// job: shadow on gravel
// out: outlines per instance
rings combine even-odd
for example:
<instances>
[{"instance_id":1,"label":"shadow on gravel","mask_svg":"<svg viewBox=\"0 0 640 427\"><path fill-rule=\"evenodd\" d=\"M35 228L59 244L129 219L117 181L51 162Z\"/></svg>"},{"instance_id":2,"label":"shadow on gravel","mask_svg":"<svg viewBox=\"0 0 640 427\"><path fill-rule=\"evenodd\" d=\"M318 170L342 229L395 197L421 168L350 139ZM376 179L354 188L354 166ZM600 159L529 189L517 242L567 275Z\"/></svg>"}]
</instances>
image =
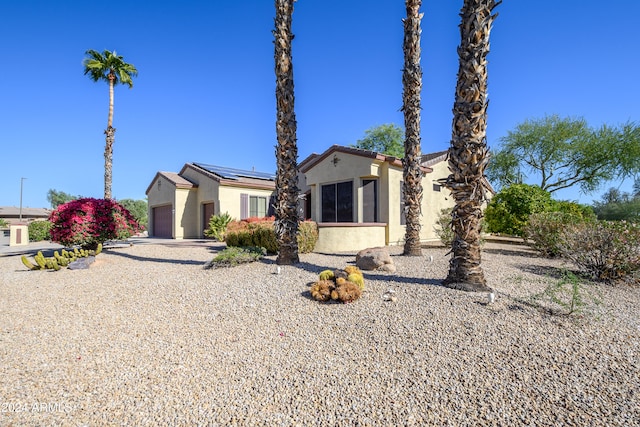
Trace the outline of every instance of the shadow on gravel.
<instances>
[{"instance_id":1,"label":"shadow on gravel","mask_svg":"<svg viewBox=\"0 0 640 427\"><path fill-rule=\"evenodd\" d=\"M526 248L518 249L491 248L483 248L482 252L496 255L507 256L528 257L526 258L537 257L541 257L538 253L532 250Z\"/></svg>"},{"instance_id":2,"label":"shadow on gravel","mask_svg":"<svg viewBox=\"0 0 640 427\"><path fill-rule=\"evenodd\" d=\"M563 276L563 270L566 270L561 267L549 266L543 266L527 264L518 264L513 266L525 272L533 274L547 278L556 279L561 279Z\"/></svg>"},{"instance_id":3,"label":"shadow on gravel","mask_svg":"<svg viewBox=\"0 0 640 427\"><path fill-rule=\"evenodd\" d=\"M202 261L191 260L187 260L171 259L161 258L143 257L126 253L116 251L112 250L106 250L109 254L138 261L154 262L159 263L177 264L186 265L205 265Z\"/></svg>"}]
</instances>

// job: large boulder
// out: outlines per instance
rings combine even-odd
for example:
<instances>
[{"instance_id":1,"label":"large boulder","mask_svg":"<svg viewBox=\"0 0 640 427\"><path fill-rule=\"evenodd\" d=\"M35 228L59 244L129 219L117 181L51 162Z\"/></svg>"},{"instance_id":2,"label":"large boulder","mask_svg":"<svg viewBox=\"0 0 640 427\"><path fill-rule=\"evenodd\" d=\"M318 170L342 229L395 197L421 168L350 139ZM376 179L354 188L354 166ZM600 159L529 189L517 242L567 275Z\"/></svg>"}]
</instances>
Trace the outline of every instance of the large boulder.
<instances>
[{"instance_id":1,"label":"large boulder","mask_svg":"<svg viewBox=\"0 0 640 427\"><path fill-rule=\"evenodd\" d=\"M385 271L393 273L396 272L396 268L388 251L385 247L377 247L375 248L367 248L357 253L356 258L356 266L362 270L366 270Z\"/></svg>"}]
</instances>

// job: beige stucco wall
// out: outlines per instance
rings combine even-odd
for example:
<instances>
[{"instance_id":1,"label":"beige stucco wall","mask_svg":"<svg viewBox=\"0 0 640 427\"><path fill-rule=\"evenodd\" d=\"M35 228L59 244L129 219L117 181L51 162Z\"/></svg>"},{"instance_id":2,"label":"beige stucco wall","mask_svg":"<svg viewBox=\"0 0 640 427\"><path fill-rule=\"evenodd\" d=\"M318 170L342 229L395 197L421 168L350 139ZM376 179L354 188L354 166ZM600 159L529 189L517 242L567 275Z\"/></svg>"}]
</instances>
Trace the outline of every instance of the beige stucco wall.
<instances>
[{"instance_id":1,"label":"beige stucco wall","mask_svg":"<svg viewBox=\"0 0 640 427\"><path fill-rule=\"evenodd\" d=\"M220 197L218 206L219 206L223 213L228 212L230 216L237 220L241 219L241 194L247 194L250 196L266 197L268 203L271 196L274 192L273 190L257 189L226 186L220 186Z\"/></svg>"},{"instance_id":2,"label":"beige stucco wall","mask_svg":"<svg viewBox=\"0 0 640 427\"><path fill-rule=\"evenodd\" d=\"M199 230L198 212L200 211L197 201L198 197L198 188L188 189L183 189L177 188L175 194L174 235L175 239L192 238L198 238L202 236L202 230Z\"/></svg>"},{"instance_id":3,"label":"beige stucco wall","mask_svg":"<svg viewBox=\"0 0 640 427\"><path fill-rule=\"evenodd\" d=\"M325 253L348 252L356 252L363 249L374 247L385 246L385 224L375 224L359 225L343 223L341 224L324 225L318 224L319 237L314 252Z\"/></svg>"},{"instance_id":4,"label":"beige stucco wall","mask_svg":"<svg viewBox=\"0 0 640 427\"><path fill-rule=\"evenodd\" d=\"M432 165L433 172L426 175L423 179L423 193L421 226L421 240L426 241L431 241L439 239L434 229L438 217L442 209L455 206L449 190L445 187L441 187L439 192L434 190L434 185L439 186L437 180L448 177L449 172L446 160Z\"/></svg>"},{"instance_id":5,"label":"beige stucco wall","mask_svg":"<svg viewBox=\"0 0 640 427\"><path fill-rule=\"evenodd\" d=\"M148 232L150 236L155 235L155 230L153 230L153 208L168 205L175 206L175 185L170 181L161 175L157 175L150 188L147 194L148 200L148 216L149 220L148 227ZM175 214L174 217L173 235L175 236Z\"/></svg>"}]
</instances>

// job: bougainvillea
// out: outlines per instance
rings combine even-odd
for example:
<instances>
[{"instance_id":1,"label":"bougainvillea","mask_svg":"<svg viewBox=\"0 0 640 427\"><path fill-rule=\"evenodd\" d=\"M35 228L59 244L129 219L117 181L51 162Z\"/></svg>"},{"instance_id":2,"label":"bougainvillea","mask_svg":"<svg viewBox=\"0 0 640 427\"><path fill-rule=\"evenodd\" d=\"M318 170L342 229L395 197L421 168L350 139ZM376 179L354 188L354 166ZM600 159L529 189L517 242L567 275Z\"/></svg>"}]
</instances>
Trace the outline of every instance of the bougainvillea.
<instances>
[{"instance_id":1,"label":"bougainvillea","mask_svg":"<svg viewBox=\"0 0 640 427\"><path fill-rule=\"evenodd\" d=\"M67 246L78 245L87 248L91 248L103 242L110 240L123 240L141 231L142 228L130 213L123 206L112 200L104 199L82 198L58 206L51 214L49 220L52 225L50 230L51 240Z\"/></svg>"}]
</instances>

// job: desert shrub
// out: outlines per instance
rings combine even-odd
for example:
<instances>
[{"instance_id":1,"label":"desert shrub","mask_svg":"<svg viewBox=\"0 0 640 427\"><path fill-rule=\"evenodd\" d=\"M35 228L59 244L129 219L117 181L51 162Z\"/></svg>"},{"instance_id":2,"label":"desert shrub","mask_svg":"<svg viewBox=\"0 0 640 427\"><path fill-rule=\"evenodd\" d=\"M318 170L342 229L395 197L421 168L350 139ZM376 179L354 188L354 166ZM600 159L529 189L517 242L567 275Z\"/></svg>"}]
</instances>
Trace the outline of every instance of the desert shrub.
<instances>
[{"instance_id":1,"label":"desert shrub","mask_svg":"<svg viewBox=\"0 0 640 427\"><path fill-rule=\"evenodd\" d=\"M212 215L209 221L208 228L204 230L205 236L214 238L218 241L224 241L227 230L227 226L233 219L226 211L224 214L216 215Z\"/></svg>"},{"instance_id":2,"label":"desert shrub","mask_svg":"<svg viewBox=\"0 0 640 427\"><path fill-rule=\"evenodd\" d=\"M225 239L226 246L251 246L264 247L270 255L278 252L278 245L274 227L274 221L268 217L268 218L233 221L228 224ZM317 241L318 235L317 226L316 222L306 221L300 223L297 237L298 241L299 253L307 253L313 250Z\"/></svg>"},{"instance_id":3,"label":"desert shrub","mask_svg":"<svg viewBox=\"0 0 640 427\"><path fill-rule=\"evenodd\" d=\"M130 213L118 203L112 200L104 199L82 198L59 205L51 214L49 220L52 225L50 230L51 240L68 246L79 245L85 248L96 248L97 244L110 240L123 240L141 231L142 228Z\"/></svg>"},{"instance_id":4,"label":"desert shrub","mask_svg":"<svg viewBox=\"0 0 640 427\"><path fill-rule=\"evenodd\" d=\"M50 233L51 223L48 221L43 221L39 220L37 221L33 221L28 224L28 228L29 240L34 242L47 240L51 239Z\"/></svg>"},{"instance_id":5,"label":"desert shrub","mask_svg":"<svg viewBox=\"0 0 640 427\"><path fill-rule=\"evenodd\" d=\"M212 261L205 265L205 269L224 267L231 267L246 263L254 262L260 260L266 253L263 248L253 247L228 247L221 251L214 257Z\"/></svg>"},{"instance_id":6,"label":"desert shrub","mask_svg":"<svg viewBox=\"0 0 640 427\"><path fill-rule=\"evenodd\" d=\"M515 184L500 191L489 203L485 211L485 219L487 226L489 232L511 235L522 236L524 232L524 228L531 214L541 212L550 211L554 203L550 193L535 185L521 184Z\"/></svg>"},{"instance_id":7,"label":"desert shrub","mask_svg":"<svg viewBox=\"0 0 640 427\"><path fill-rule=\"evenodd\" d=\"M640 266L640 225L623 221L618 222L599 221L595 222L588 222L566 227L560 237L558 244L562 256L572 261L585 273L594 279L603 280L616 280L637 277Z\"/></svg>"},{"instance_id":8,"label":"desert shrub","mask_svg":"<svg viewBox=\"0 0 640 427\"><path fill-rule=\"evenodd\" d=\"M452 244L455 236L451 226L452 220L452 208L446 208L441 210L434 227L434 231L439 238L443 245L450 247Z\"/></svg>"},{"instance_id":9,"label":"desert shrub","mask_svg":"<svg viewBox=\"0 0 640 427\"><path fill-rule=\"evenodd\" d=\"M315 247L318 240L318 228L316 223L312 221L304 221L299 224L299 226L297 238L299 253L309 253L313 251Z\"/></svg>"},{"instance_id":10,"label":"desert shrub","mask_svg":"<svg viewBox=\"0 0 640 427\"><path fill-rule=\"evenodd\" d=\"M553 314L575 315L594 311L594 309L602 304L601 298L598 292L593 289L573 273L565 269L562 273L560 280L547 286L543 292L530 297L530 303L537 307L545 309Z\"/></svg>"},{"instance_id":11,"label":"desert shrub","mask_svg":"<svg viewBox=\"0 0 640 427\"><path fill-rule=\"evenodd\" d=\"M529 245L536 250L540 252L543 256L554 257L561 255L560 241L565 229L570 226L588 222L592 219L588 215L584 216L580 213L571 211L567 212L557 211L552 212L544 212L532 214L523 229L523 236Z\"/></svg>"}]
</instances>

